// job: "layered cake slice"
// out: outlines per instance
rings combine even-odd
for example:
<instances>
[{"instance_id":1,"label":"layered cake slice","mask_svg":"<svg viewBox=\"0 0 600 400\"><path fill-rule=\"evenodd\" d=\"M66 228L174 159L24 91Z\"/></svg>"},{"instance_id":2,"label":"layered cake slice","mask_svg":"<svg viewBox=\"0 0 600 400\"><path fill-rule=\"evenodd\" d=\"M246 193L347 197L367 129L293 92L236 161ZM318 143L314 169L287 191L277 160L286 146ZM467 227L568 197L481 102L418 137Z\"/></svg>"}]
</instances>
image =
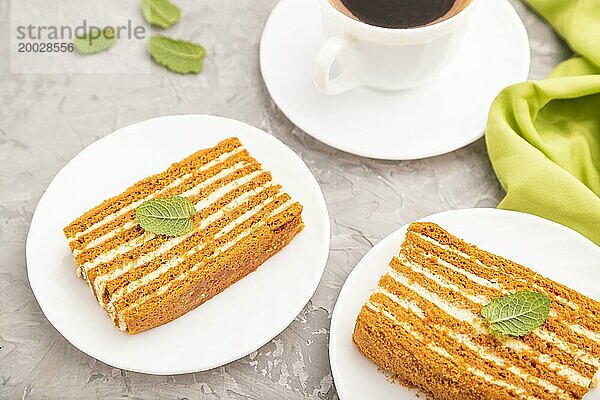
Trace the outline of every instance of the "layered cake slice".
<instances>
[{"instance_id":1,"label":"layered cake slice","mask_svg":"<svg viewBox=\"0 0 600 400\"><path fill-rule=\"evenodd\" d=\"M393 258L375 290L359 312L352 340L363 354L383 369L393 373L403 385L420 389L436 400L515 399L580 399L587 393L600 366L600 303L513 262L470 245L450 234L436 224L423 222L410 225L398 256ZM510 297L526 291L533 292L549 300L550 307L545 322L527 334L514 336L498 333L482 315L482 308L497 299ZM516 308L519 323L529 323L527 314ZM505 319L506 328L510 330L514 320ZM499 312L506 314L507 308Z\"/></svg>"},{"instance_id":2,"label":"layered cake slice","mask_svg":"<svg viewBox=\"0 0 600 400\"><path fill-rule=\"evenodd\" d=\"M122 193L103 202L68 225L64 230L77 267L77 274L87 282L94 295L118 328L133 334L167 323L194 309L253 271L290 242L303 228L301 205L292 200L241 144L237 138L229 138L209 149L201 150L173 165L163 172L140 181ZM142 227L136 217L136 211L143 203L156 199L186 198L193 212L191 230L179 236L168 236L149 232Z\"/></svg>"}]
</instances>

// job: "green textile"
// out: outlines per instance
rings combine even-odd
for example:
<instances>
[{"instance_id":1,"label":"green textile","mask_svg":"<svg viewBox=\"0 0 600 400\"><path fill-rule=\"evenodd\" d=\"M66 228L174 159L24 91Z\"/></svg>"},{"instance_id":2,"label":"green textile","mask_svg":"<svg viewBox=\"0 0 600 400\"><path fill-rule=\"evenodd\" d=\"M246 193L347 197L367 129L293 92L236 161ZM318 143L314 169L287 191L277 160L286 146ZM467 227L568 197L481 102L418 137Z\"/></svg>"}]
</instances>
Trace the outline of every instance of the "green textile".
<instances>
[{"instance_id":1,"label":"green textile","mask_svg":"<svg viewBox=\"0 0 600 400\"><path fill-rule=\"evenodd\" d=\"M600 246L600 0L529 0L529 5L545 18L580 56L574 57L560 64L547 79L539 81L529 81L506 87L495 99L490 110L486 135L486 143L493 167L507 194L498 207L534 214L571 227Z\"/></svg>"},{"instance_id":2,"label":"green textile","mask_svg":"<svg viewBox=\"0 0 600 400\"><path fill-rule=\"evenodd\" d=\"M596 0L526 0L525 2L548 22L576 53L586 58L600 68L600 1Z\"/></svg>"}]
</instances>

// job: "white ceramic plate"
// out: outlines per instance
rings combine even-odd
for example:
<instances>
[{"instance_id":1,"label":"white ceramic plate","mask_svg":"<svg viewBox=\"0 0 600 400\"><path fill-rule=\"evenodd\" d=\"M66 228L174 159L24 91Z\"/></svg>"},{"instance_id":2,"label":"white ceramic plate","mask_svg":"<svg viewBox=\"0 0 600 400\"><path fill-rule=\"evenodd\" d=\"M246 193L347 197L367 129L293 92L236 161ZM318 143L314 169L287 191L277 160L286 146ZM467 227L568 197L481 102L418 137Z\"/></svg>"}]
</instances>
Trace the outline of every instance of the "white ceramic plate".
<instances>
[{"instance_id":1,"label":"white ceramic plate","mask_svg":"<svg viewBox=\"0 0 600 400\"><path fill-rule=\"evenodd\" d=\"M446 153L464 146L483 136L490 104L501 89L511 84L525 80L528 74L530 58L528 40L524 26L511 5L505 0L483 0L476 4L465 40L451 63L439 74L427 83L415 89L397 92L385 92L359 88L337 96L328 96L321 93L312 82L313 60L323 40L318 0L281 0L272 12L263 31L260 49L260 62L262 74L270 95L285 115L296 125L310 135L331 146L358 155L382 159L415 159Z\"/></svg>"},{"instance_id":2,"label":"white ceramic plate","mask_svg":"<svg viewBox=\"0 0 600 400\"><path fill-rule=\"evenodd\" d=\"M330 226L325 201L316 180L301 159L290 149L274 137L256 128L235 120L205 115L180 115L152 119L122 128L85 148L57 174L40 200L31 223L26 250L29 280L34 293L46 317L65 338L82 351L112 366L134 371L156 374L176 374L210 369L242 357L261 347L291 323L315 291L325 266L328 254ZM221 139L236 135L252 155L256 157L293 198L302 203L305 228L289 245L254 272L195 310L168 324L131 336L116 329L95 300L86 284L75 276L75 266L61 229L79 215L105 199L119 193L140 179L163 170L171 164L200 149L215 146Z\"/></svg>"},{"instance_id":3,"label":"white ceramic plate","mask_svg":"<svg viewBox=\"0 0 600 400\"><path fill-rule=\"evenodd\" d=\"M444 212L432 215L420 220L435 222L453 234L479 247L520 263L549 278L566 285L596 300L600 300L600 248L577 232L556 223L529 214L493 209L464 209ZM398 384L390 383L382 372L356 349L351 339L356 318L363 304L377 284L390 260L398 251L406 233L407 225L391 234L373 247L356 266L344 284L334 309L330 334L330 359L335 385L341 400L415 400L415 393ZM594 390L586 396L586 400L600 400L600 390Z\"/></svg>"}]
</instances>

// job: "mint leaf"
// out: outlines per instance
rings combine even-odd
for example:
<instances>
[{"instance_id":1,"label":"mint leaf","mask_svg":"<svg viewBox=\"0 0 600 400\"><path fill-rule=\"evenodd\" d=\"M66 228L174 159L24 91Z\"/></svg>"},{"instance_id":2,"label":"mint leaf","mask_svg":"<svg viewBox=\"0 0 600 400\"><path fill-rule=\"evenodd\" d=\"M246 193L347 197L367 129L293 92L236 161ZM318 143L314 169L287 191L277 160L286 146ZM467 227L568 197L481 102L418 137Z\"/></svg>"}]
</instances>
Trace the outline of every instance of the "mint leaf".
<instances>
[{"instance_id":1,"label":"mint leaf","mask_svg":"<svg viewBox=\"0 0 600 400\"><path fill-rule=\"evenodd\" d=\"M165 29L178 22L180 15L180 9L168 0L142 0L141 4L142 6L142 12L144 17L149 24Z\"/></svg>"},{"instance_id":2,"label":"mint leaf","mask_svg":"<svg viewBox=\"0 0 600 400\"><path fill-rule=\"evenodd\" d=\"M173 39L160 34L156 34L151 37L148 43L148 50L153 59L159 64L172 71L183 74L190 73L197 73L202 71L203 61L205 54L204 48L200 45L194 43Z\"/></svg>"},{"instance_id":3,"label":"mint leaf","mask_svg":"<svg viewBox=\"0 0 600 400\"><path fill-rule=\"evenodd\" d=\"M527 335L544 323L550 311L550 300L544 295L536 292L526 291L520 291L493 300L482 308L481 314L487 321L491 330L506 335L519 337Z\"/></svg>"},{"instance_id":4,"label":"mint leaf","mask_svg":"<svg viewBox=\"0 0 600 400\"><path fill-rule=\"evenodd\" d=\"M142 203L136 210L136 220L144 230L150 233L169 236L181 236L193 230L193 216L196 211L193 204L187 198L181 197L175 197L171 198L161 198L149 200Z\"/></svg>"},{"instance_id":5,"label":"mint leaf","mask_svg":"<svg viewBox=\"0 0 600 400\"><path fill-rule=\"evenodd\" d=\"M88 32L87 32L82 36L75 37L73 44L78 53L83 54L91 54L101 52L106 50L113 46L116 41L116 35L114 29L111 27L106 27L102 29L95 27L91 27Z\"/></svg>"}]
</instances>

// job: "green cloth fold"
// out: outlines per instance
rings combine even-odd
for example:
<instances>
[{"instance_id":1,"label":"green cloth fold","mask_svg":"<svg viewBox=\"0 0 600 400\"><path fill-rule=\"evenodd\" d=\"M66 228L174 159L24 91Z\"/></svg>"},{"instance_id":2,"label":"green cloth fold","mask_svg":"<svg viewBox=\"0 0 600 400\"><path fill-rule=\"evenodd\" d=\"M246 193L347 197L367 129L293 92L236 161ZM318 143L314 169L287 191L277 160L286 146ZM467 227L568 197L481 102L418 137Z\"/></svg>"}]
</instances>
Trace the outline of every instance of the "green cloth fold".
<instances>
[{"instance_id":1,"label":"green cloth fold","mask_svg":"<svg viewBox=\"0 0 600 400\"><path fill-rule=\"evenodd\" d=\"M559 34L564 37L571 47L582 55L568 60L560 64L547 79L539 81L529 81L506 87L495 99L490 110L486 135L486 142L491 162L501 184L507 192L499 207L531 213L571 227L600 246L600 0L530 0L529 4L553 25Z\"/></svg>"},{"instance_id":2,"label":"green cloth fold","mask_svg":"<svg viewBox=\"0 0 600 400\"><path fill-rule=\"evenodd\" d=\"M600 68L600 1L596 0L526 0L525 2L548 22L556 31L569 45L574 52L586 58Z\"/></svg>"}]
</instances>

